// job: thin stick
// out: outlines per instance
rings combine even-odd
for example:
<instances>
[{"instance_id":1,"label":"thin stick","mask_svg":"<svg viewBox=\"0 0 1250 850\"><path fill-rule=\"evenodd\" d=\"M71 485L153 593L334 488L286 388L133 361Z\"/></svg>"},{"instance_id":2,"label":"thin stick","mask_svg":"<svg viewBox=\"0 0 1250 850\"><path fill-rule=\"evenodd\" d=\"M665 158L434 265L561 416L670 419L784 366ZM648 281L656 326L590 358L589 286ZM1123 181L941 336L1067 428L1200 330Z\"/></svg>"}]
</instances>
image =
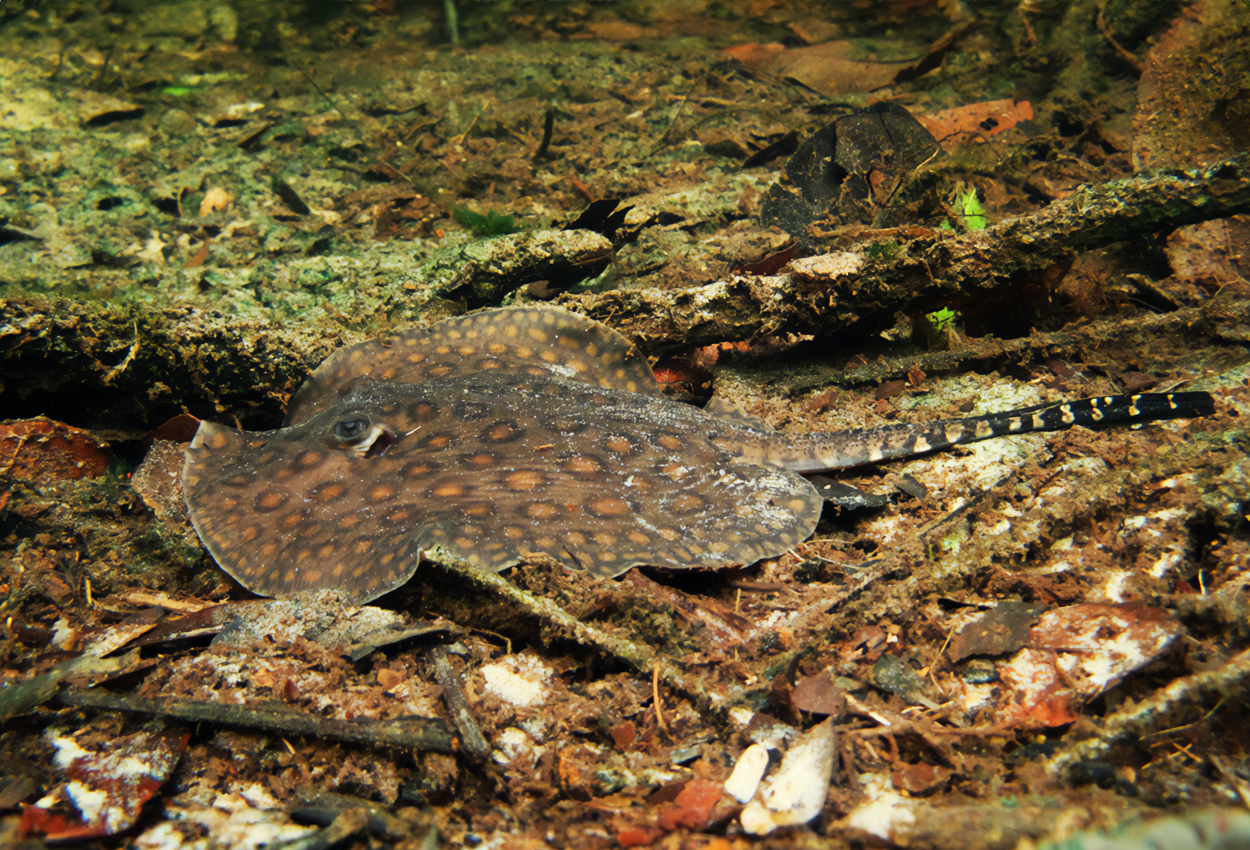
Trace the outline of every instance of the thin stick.
<instances>
[{"instance_id":1,"label":"thin stick","mask_svg":"<svg viewBox=\"0 0 1250 850\"><path fill-rule=\"evenodd\" d=\"M658 662L653 669L652 680L653 702L657 724L661 732L671 740L672 736L663 715L663 710L662 701L659 688L660 670Z\"/></svg>"},{"instance_id":2,"label":"thin stick","mask_svg":"<svg viewBox=\"0 0 1250 850\"><path fill-rule=\"evenodd\" d=\"M434 667L435 679L443 689L443 696L449 712L461 736L465 752L479 760L483 760L490 754L490 746L484 737L471 711L460 685L460 679L451 665L445 649L441 646L433 649L430 654Z\"/></svg>"},{"instance_id":3,"label":"thin stick","mask_svg":"<svg viewBox=\"0 0 1250 850\"><path fill-rule=\"evenodd\" d=\"M538 147L533 156L534 161L547 159L549 146L553 135L555 112L554 106L548 106L544 116L544 129L542 139Z\"/></svg>"},{"instance_id":4,"label":"thin stick","mask_svg":"<svg viewBox=\"0 0 1250 850\"><path fill-rule=\"evenodd\" d=\"M283 737L297 735L443 753L454 752L455 743L451 730L443 720L436 718L408 717L392 720L363 720L348 721L319 717L295 710L283 711L256 709L216 702L174 699L150 699L111 693L97 689L67 688L58 694L59 701L66 706L114 711L125 711L197 722L204 722L255 729L276 733Z\"/></svg>"}]
</instances>

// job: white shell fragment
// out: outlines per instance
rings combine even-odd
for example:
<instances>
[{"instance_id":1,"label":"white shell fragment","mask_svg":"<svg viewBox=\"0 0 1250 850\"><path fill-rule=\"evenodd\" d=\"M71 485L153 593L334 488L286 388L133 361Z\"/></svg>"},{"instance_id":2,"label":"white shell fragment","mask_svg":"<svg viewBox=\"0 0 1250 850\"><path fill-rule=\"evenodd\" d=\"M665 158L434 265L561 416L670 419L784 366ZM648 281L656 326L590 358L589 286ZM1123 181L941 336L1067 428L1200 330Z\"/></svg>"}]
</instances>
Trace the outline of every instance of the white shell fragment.
<instances>
[{"instance_id":1,"label":"white shell fragment","mask_svg":"<svg viewBox=\"0 0 1250 850\"><path fill-rule=\"evenodd\" d=\"M913 802L893 790L883 790L879 787L875 794L869 791L870 801L862 804L852 811L847 820L847 825L853 829L862 830L886 841L903 841L907 831L917 820L912 808Z\"/></svg>"},{"instance_id":2,"label":"white shell fragment","mask_svg":"<svg viewBox=\"0 0 1250 850\"><path fill-rule=\"evenodd\" d=\"M724 791L732 796L740 803L746 803L754 797L769 763L769 750L760 744L752 744L740 756L730 776L723 785Z\"/></svg>"},{"instance_id":3,"label":"white shell fragment","mask_svg":"<svg viewBox=\"0 0 1250 850\"><path fill-rule=\"evenodd\" d=\"M497 662L483 666L480 671L485 681L485 691L496 696L503 701L519 707L532 707L542 704L546 698L554 671L535 656L520 655L508 657Z\"/></svg>"},{"instance_id":4,"label":"white shell fragment","mask_svg":"<svg viewBox=\"0 0 1250 850\"><path fill-rule=\"evenodd\" d=\"M780 826L804 824L818 816L827 796L834 762L836 737L832 719L828 719L800 737L785 755L776 775L766 783L761 795L747 804L740 817L743 828L750 834L767 835Z\"/></svg>"}]
</instances>

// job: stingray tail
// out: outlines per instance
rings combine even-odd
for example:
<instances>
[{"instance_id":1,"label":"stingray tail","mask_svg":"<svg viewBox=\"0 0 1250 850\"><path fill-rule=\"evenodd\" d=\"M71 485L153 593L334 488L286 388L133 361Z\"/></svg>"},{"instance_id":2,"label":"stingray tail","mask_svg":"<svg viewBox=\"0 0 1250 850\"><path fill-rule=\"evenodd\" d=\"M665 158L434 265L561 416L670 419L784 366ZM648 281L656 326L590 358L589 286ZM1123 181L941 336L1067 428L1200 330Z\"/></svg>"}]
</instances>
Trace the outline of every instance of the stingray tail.
<instances>
[{"instance_id":1,"label":"stingray tail","mask_svg":"<svg viewBox=\"0 0 1250 850\"><path fill-rule=\"evenodd\" d=\"M1043 405L982 416L938 421L927 425L901 424L829 434L816 433L791 436L789 444L774 460L786 468L801 472L833 471L886 460L911 457L936 450L1012 434L1062 430L1076 426L1096 428L1118 425L1130 425L1161 420L1207 416L1214 413L1214 398L1207 392L1178 392L1094 397L1080 400Z\"/></svg>"}]
</instances>

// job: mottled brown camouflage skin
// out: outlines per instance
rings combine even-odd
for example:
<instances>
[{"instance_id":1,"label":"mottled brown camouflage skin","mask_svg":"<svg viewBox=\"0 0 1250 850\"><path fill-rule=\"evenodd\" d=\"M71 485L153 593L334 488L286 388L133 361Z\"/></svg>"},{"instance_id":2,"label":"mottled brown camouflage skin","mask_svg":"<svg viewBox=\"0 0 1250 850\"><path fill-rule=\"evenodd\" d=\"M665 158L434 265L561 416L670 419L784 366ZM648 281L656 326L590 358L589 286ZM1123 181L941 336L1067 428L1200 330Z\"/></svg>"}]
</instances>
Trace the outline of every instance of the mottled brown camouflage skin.
<instances>
[{"instance_id":1,"label":"mottled brown camouflage skin","mask_svg":"<svg viewBox=\"0 0 1250 850\"><path fill-rule=\"evenodd\" d=\"M474 566L493 570L542 558L609 578L637 565L688 568L748 563L781 554L814 532L822 498L798 472L837 469L1011 433L1206 413L1211 397L1199 393L1100 398L984 417L826 434L784 435L755 426L743 417L710 413L663 397L643 358L617 332L573 314L542 307L491 310L343 349L323 363L293 399L287 428L252 434L203 422L188 450L182 483L192 522L217 562L251 591L270 596L333 587L363 603L409 579L423 554L437 547Z\"/></svg>"}]
</instances>

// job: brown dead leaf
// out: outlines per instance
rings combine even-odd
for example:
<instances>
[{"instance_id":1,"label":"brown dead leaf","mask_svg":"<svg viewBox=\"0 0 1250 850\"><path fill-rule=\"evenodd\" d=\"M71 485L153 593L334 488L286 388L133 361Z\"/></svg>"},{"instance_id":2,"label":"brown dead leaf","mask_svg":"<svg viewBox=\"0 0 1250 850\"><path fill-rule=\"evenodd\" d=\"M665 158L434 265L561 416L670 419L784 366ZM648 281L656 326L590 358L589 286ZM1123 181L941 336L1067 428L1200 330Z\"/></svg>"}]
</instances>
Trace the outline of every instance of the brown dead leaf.
<instances>
[{"instance_id":1,"label":"brown dead leaf","mask_svg":"<svg viewBox=\"0 0 1250 850\"><path fill-rule=\"evenodd\" d=\"M834 671L829 667L819 673L802 679L793 687L792 702L795 708L811 713L841 717L846 707L846 695L833 681Z\"/></svg>"},{"instance_id":2,"label":"brown dead leaf","mask_svg":"<svg viewBox=\"0 0 1250 850\"><path fill-rule=\"evenodd\" d=\"M812 46L793 49L778 54L761 69L767 72L790 78L815 91L828 96L867 92L890 85L900 70L900 64L881 61L871 57L865 59L853 41L839 40Z\"/></svg>"},{"instance_id":3,"label":"brown dead leaf","mask_svg":"<svg viewBox=\"0 0 1250 850\"><path fill-rule=\"evenodd\" d=\"M56 762L69 781L23 812L20 830L43 835L54 841L113 835L129 829L137 819L143 806L160 788L173 769L189 740L190 732L153 723L145 731L110 740L97 740L90 731L78 737L48 733L49 742L60 751Z\"/></svg>"},{"instance_id":4,"label":"brown dead leaf","mask_svg":"<svg viewBox=\"0 0 1250 850\"><path fill-rule=\"evenodd\" d=\"M837 388L831 388L822 392L810 401L807 406L809 411L815 414L820 414L824 413L833 407L838 397L838 392Z\"/></svg>"},{"instance_id":5,"label":"brown dead leaf","mask_svg":"<svg viewBox=\"0 0 1250 850\"><path fill-rule=\"evenodd\" d=\"M637 729L636 724L632 721L627 720L612 727L609 731L616 749L623 752L627 750L635 741L637 737Z\"/></svg>"},{"instance_id":6,"label":"brown dead leaf","mask_svg":"<svg viewBox=\"0 0 1250 850\"><path fill-rule=\"evenodd\" d=\"M228 209L233 199L231 195L224 189L220 187L213 187L208 189L199 207L199 215L203 217L214 213L223 212Z\"/></svg>"},{"instance_id":7,"label":"brown dead leaf","mask_svg":"<svg viewBox=\"0 0 1250 850\"><path fill-rule=\"evenodd\" d=\"M894 787L904 791L913 796L917 796L933 792L939 789L954 772L948 768L920 763L910 765L891 772L891 779Z\"/></svg>"},{"instance_id":8,"label":"brown dead leaf","mask_svg":"<svg viewBox=\"0 0 1250 850\"><path fill-rule=\"evenodd\" d=\"M723 794L723 787L721 783L696 777L683 787L673 803L660 811L658 819L659 825L662 829L671 831L683 827L697 830L706 827L716 803L720 800Z\"/></svg>"},{"instance_id":9,"label":"brown dead leaf","mask_svg":"<svg viewBox=\"0 0 1250 850\"><path fill-rule=\"evenodd\" d=\"M1243 294L1250 288L1250 224L1243 216L1180 227L1168 237L1165 252L1174 275L1181 281L1195 282L1212 292L1224 287L1226 297L1235 294L1229 287Z\"/></svg>"},{"instance_id":10,"label":"brown dead leaf","mask_svg":"<svg viewBox=\"0 0 1250 850\"><path fill-rule=\"evenodd\" d=\"M1147 54L1138 88L1138 107L1133 122L1132 160L1135 168L1191 167L1210 163L1245 149L1245 130L1250 114L1245 93L1246 74L1250 72L1250 51L1245 50L1245 6L1220 0L1204 0L1191 4Z\"/></svg>"},{"instance_id":11,"label":"brown dead leaf","mask_svg":"<svg viewBox=\"0 0 1250 850\"><path fill-rule=\"evenodd\" d=\"M185 413L173 417L151 431L147 432L141 439L146 445L151 446L154 441L163 440L178 443L185 443L190 442L199 426L200 419Z\"/></svg>"},{"instance_id":12,"label":"brown dead leaf","mask_svg":"<svg viewBox=\"0 0 1250 850\"><path fill-rule=\"evenodd\" d=\"M775 275L789 263L799 251L799 242L791 242L790 246L767 256L757 262L749 262L739 267L739 271L754 275Z\"/></svg>"},{"instance_id":13,"label":"brown dead leaf","mask_svg":"<svg viewBox=\"0 0 1250 850\"><path fill-rule=\"evenodd\" d=\"M1047 611L1029 633L1029 645L997 668L999 677L1006 687L999 716L1004 723L1021 728L1046 728L1073 722L1077 708L1161 654L1183 631L1183 627L1167 611L1139 604L1084 603Z\"/></svg>"},{"instance_id":14,"label":"brown dead leaf","mask_svg":"<svg viewBox=\"0 0 1250 850\"><path fill-rule=\"evenodd\" d=\"M1018 101L1009 98L999 100L968 104L927 115L916 115L917 120L940 142L953 146L966 140L981 141L1010 129L1025 121L1032 120L1034 114L1031 103L1026 100Z\"/></svg>"},{"instance_id":15,"label":"brown dead leaf","mask_svg":"<svg viewBox=\"0 0 1250 850\"><path fill-rule=\"evenodd\" d=\"M791 21L788 26L791 32L806 44L811 45L831 41L844 34L845 28L840 24L818 17Z\"/></svg>"},{"instance_id":16,"label":"brown dead leaf","mask_svg":"<svg viewBox=\"0 0 1250 850\"><path fill-rule=\"evenodd\" d=\"M972 655L1000 655L1015 651L1026 645L1030 631L1044 611L1043 606L1011 601L1004 601L965 625L951 641L946 653L952 662L957 662Z\"/></svg>"},{"instance_id":17,"label":"brown dead leaf","mask_svg":"<svg viewBox=\"0 0 1250 850\"><path fill-rule=\"evenodd\" d=\"M875 397L879 400L884 400L892 398L898 395L904 391L906 387L906 382L900 379L886 382L880 385L874 392Z\"/></svg>"},{"instance_id":18,"label":"brown dead leaf","mask_svg":"<svg viewBox=\"0 0 1250 850\"><path fill-rule=\"evenodd\" d=\"M184 268L195 268L201 266L208 259L211 242L211 238L205 238L202 242L200 247L192 257L185 263Z\"/></svg>"}]
</instances>

